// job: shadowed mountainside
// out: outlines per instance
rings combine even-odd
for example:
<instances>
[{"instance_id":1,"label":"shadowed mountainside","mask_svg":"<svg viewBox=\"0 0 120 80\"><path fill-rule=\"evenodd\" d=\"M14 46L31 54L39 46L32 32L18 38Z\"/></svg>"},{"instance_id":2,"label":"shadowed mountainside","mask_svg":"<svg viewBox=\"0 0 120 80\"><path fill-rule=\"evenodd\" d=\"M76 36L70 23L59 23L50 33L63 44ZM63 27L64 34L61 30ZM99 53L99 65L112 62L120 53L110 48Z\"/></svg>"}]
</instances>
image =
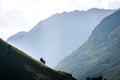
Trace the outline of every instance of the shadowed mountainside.
<instances>
[{"instance_id":1,"label":"shadowed mountainside","mask_svg":"<svg viewBox=\"0 0 120 80\"><path fill-rule=\"evenodd\" d=\"M48 67L42 64L34 59L23 52L12 46L5 42L1 39L0 40L0 79L3 80L76 80L72 77L73 76L69 74L61 71L58 71L51 69Z\"/></svg>"},{"instance_id":2,"label":"shadowed mountainside","mask_svg":"<svg viewBox=\"0 0 120 80\"><path fill-rule=\"evenodd\" d=\"M93 77L95 77L101 75L105 77L106 79L111 80L120 80L120 73L119 75L120 69L120 10L118 10L118 11L103 19L96 27L87 41L79 48L70 55L62 60L58 65L56 68L60 70L62 70L73 74L76 79L81 80L86 79L84 78L88 76Z\"/></svg>"}]
</instances>

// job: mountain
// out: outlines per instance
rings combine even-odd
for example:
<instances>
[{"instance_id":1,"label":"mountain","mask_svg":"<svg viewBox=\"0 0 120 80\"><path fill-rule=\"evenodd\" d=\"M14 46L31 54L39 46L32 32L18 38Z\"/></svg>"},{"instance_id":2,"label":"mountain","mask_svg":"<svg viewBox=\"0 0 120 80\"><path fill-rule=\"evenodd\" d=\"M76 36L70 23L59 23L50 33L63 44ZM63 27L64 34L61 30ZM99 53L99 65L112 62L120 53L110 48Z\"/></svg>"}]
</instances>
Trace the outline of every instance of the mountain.
<instances>
[{"instance_id":1,"label":"mountain","mask_svg":"<svg viewBox=\"0 0 120 80\"><path fill-rule=\"evenodd\" d=\"M80 47L70 55L65 58L60 62L59 63L56 67L57 69L65 71L73 74L76 79L80 80L84 80L86 76L92 77L103 76L109 80L120 80L120 73L119 75L120 69L120 10L118 10L118 11L104 18L96 27L87 41Z\"/></svg>"},{"instance_id":2,"label":"mountain","mask_svg":"<svg viewBox=\"0 0 120 80\"><path fill-rule=\"evenodd\" d=\"M51 69L43 64L42 64L34 59L23 52L14 47L13 47L7 43L5 42L1 39L0 40L0 79L3 80L77 80L73 78L72 75L69 74L61 71L58 71Z\"/></svg>"},{"instance_id":3,"label":"mountain","mask_svg":"<svg viewBox=\"0 0 120 80\"><path fill-rule=\"evenodd\" d=\"M114 12L115 10L94 9L93 9L89 9L91 10L83 11L77 11L77 10L70 12L64 12L60 14L58 14L58 13L50 17L49 18L39 22L39 23L28 32L20 32L10 37L9 37L7 41L11 44L25 52L30 55L37 59L38 59L41 57L42 57L47 61L47 65L53 67L61 60L66 56L68 55L76 49L83 43L87 40L91 32L98 23L106 16Z\"/></svg>"}]
</instances>

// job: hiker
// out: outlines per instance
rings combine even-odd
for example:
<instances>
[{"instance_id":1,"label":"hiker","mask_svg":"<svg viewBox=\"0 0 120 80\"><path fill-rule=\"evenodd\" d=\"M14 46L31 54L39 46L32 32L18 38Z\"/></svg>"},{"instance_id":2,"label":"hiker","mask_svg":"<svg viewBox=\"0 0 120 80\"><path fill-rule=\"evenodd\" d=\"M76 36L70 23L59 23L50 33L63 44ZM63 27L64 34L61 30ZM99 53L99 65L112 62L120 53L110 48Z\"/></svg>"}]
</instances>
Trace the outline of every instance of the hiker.
<instances>
[{"instance_id":1,"label":"hiker","mask_svg":"<svg viewBox=\"0 0 120 80\"><path fill-rule=\"evenodd\" d=\"M45 64L46 63L44 59L42 58L40 58L40 62L43 64Z\"/></svg>"}]
</instances>

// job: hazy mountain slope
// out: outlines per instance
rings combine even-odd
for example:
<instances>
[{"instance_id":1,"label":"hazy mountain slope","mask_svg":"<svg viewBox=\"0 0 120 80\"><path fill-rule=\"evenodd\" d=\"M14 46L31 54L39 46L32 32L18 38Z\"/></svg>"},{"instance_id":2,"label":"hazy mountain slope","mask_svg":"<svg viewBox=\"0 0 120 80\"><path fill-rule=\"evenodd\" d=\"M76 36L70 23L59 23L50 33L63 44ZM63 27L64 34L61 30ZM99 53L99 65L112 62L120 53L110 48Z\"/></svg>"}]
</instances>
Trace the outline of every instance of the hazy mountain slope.
<instances>
[{"instance_id":1,"label":"hazy mountain slope","mask_svg":"<svg viewBox=\"0 0 120 80\"><path fill-rule=\"evenodd\" d=\"M87 41L79 48L70 55L60 62L56 68L62 70L72 73L78 80L82 80L86 78L85 77L89 76L94 77L99 76L101 75L105 77L109 80L120 80L120 73L119 75L120 67L120 10L103 19L96 27Z\"/></svg>"},{"instance_id":2,"label":"hazy mountain slope","mask_svg":"<svg viewBox=\"0 0 120 80\"><path fill-rule=\"evenodd\" d=\"M13 47L2 40L0 38L0 79L3 80L76 80L69 74L64 72L58 71L53 70L37 61L32 58L21 51L17 49L14 47Z\"/></svg>"},{"instance_id":3,"label":"hazy mountain slope","mask_svg":"<svg viewBox=\"0 0 120 80\"><path fill-rule=\"evenodd\" d=\"M91 32L98 23L106 16L114 12L115 10L94 9L91 9L87 11L79 11L65 12L60 14L56 14L40 22L32 29L28 32L21 32L10 37L7 41L13 45L27 53L37 59L41 58L39 57L44 57L47 62L47 65L54 67L56 63L62 59L67 55L72 52L76 49L83 43L86 41Z\"/></svg>"}]
</instances>

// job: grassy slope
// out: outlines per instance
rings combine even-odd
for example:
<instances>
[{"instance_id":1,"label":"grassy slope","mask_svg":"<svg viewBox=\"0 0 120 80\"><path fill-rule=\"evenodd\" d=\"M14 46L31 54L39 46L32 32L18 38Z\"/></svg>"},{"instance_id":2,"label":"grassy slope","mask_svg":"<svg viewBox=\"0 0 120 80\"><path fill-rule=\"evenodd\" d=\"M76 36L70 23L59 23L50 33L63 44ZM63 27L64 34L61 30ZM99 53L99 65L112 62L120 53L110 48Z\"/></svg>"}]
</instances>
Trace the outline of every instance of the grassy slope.
<instances>
[{"instance_id":1,"label":"grassy slope","mask_svg":"<svg viewBox=\"0 0 120 80\"><path fill-rule=\"evenodd\" d=\"M119 60L120 56L120 49L119 51L120 47L120 42L118 38L120 38L120 37L113 37L118 35L119 33L120 35L120 32L114 30L110 33L116 32L117 33L112 34L115 35L113 36L110 34L109 37L110 35L110 39L107 41L106 46L105 44L102 48L95 50L97 51L93 51L91 56L96 57L94 58L90 58L92 59L88 61L91 61L87 63L89 63L94 60L96 60L96 61L89 65L87 66L92 66L91 69L92 70L90 70L85 73L89 74L87 73L93 73L89 75L94 76L99 76L100 74L106 77L107 79L112 80L119 80L120 78L119 74L118 73L119 69L120 71L120 58ZM97 74L96 72L97 69ZM93 67L94 67L93 69L92 67Z\"/></svg>"},{"instance_id":2,"label":"grassy slope","mask_svg":"<svg viewBox=\"0 0 120 80\"><path fill-rule=\"evenodd\" d=\"M101 75L108 79L109 80L120 80L120 46L120 9L119 11L107 17L97 26L93 32L94 32L88 40L87 42L86 42L79 48L69 56L64 59L58 66L58 70L59 69L72 73L78 80L82 80L86 78L87 76L96 77ZM70 66L68 65L72 65L68 68L66 68L66 66Z\"/></svg>"},{"instance_id":3,"label":"grassy slope","mask_svg":"<svg viewBox=\"0 0 120 80\"><path fill-rule=\"evenodd\" d=\"M1 39L0 40L0 79L7 80L75 80L70 74L59 71L57 71L53 70L37 61L23 52L19 50L5 42Z\"/></svg>"},{"instance_id":4,"label":"grassy slope","mask_svg":"<svg viewBox=\"0 0 120 80\"><path fill-rule=\"evenodd\" d=\"M106 36L103 35L96 40L91 39L91 42L90 40L86 43L82 47L79 51L78 49L78 55L80 51L82 53L80 54L84 54L82 55L77 56L79 57L78 61L81 61L79 62L83 64L79 64L78 62L79 66L77 68L78 70L80 65L82 66L83 65L85 66L82 68L79 69L81 69L80 71L75 73L77 75L76 77L80 78L80 75L77 74L82 74L81 77L81 78L84 77L84 78L88 76L92 76L95 77L101 75L105 77L109 80L120 80L120 73L119 75L120 67L120 26L117 27L113 30ZM80 58L83 57L84 59ZM106 38L103 38L104 37Z\"/></svg>"}]
</instances>

